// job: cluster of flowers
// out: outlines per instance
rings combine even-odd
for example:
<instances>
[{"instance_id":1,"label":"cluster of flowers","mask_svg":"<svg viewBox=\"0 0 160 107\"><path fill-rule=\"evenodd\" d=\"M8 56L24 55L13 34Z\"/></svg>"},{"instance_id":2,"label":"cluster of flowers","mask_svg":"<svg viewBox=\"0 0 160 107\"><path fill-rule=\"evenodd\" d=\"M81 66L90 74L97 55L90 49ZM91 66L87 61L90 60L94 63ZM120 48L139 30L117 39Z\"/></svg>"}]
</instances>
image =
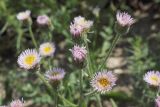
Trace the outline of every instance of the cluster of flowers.
<instances>
[{"instance_id":1,"label":"cluster of flowers","mask_svg":"<svg viewBox=\"0 0 160 107\"><path fill-rule=\"evenodd\" d=\"M78 37L80 38L85 31L91 29L89 28L93 25L93 21L87 20L83 17L81 16L77 16L79 17L75 17L73 23L71 23L70 27L70 31L73 36L74 37L78 38ZM70 49L70 50L73 56L74 61L77 63L81 63L85 60L87 55L87 51L85 46L81 46L77 44L76 43L72 49Z\"/></svg>"},{"instance_id":2,"label":"cluster of flowers","mask_svg":"<svg viewBox=\"0 0 160 107\"><path fill-rule=\"evenodd\" d=\"M46 15L41 15L37 17L37 20L36 20L39 25L43 26L50 25L51 22L49 17ZM30 19L31 11L30 10L26 10L26 11L18 13L17 15L17 19L21 21L26 21Z\"/></svg>"},{"instance_id":3,"label":"cluster of flowers","mask_svg":"<svg viewBox=\"0 0 160 107\"><path fill-rule=\"evenodd\" d=\"M102 70L104 71L97 72L93 77L91 81L91 85L95 91L99 92L104 93L107 91L111 90L113 86L114 86L117 79L117 78L114 73L110 72L112 71ZM70 31L73 36L74 37L79 38L77 37L82 37L84 33L90 32L89 31L92 25L93 27L93 21L87 20L84 17L80 16L79 16L74 18L73 23L71 23L70 27ZM87 55L87 52L86 47L82 47L76 44L72 49L69 50L72 52L72 53L74 61L78 62L82 62L86 59ZM130 27L134 22L133 18L127 13L124 13L118 12L116 16L119 26L124 27Z\"/></svg>"},{"instance_id":4,"label":"cluster of flowers","mask_svg":"<svg viewBox=\"0 0 160 107\"><path fill-rule=\"evenodd\" d=\"M27 49L22 52L19 56L17 61L19 66L24 69L27 70L33 69L35 67L40 63L41 59L41 57L44 57L53 56L55 52L55 45L53 43L47 42L42 44L41 44L39 49L39 53L36 49ZM46 75L47 79L50 81L58 81L62 79L63 79L63 78L65 74L65 73L64 69L60 68L55 68L48 70L45 75Z\"/></svg>"},{"instance_id":5,"label":"cluster of flowers","mask_svg":"<svg viewBox=\"0 0 160 107\"><path fill-rule=\"evenodd\" d=\"M50 57L48 56L52 57L54 55L56 48L54 44L55 43L50 42L46 42L46 43L41 44L39 48L39 51L38 51L35 49L27 49L22 52L19 56L17 61L19 66L24 69L28 70L32 69L37 66L40 62L41 61L41 57ZM49 70L48 70L45 75L46 76L48 80L53 81L57 81L63 79L63 78L65 74L65 73L64 69L60 68L53 68ZM46 15L41 15L37 17L37 20L36 20L39 25L44 26L48 25L50 24L50 20L48 16ZM31 11L27 10L26 11L18 13L17 15L17 19L21 21L25 21L30 19Z\"/></svg>"},{"instance_id":6,"label":"cluster of flowers","mask_svg":"<svg viewBox=\"0 0 160 107\"><path fill-rule=\"evenodd\" d=\"M105 70L103 70L101 71L96 73L93 77L91 81L91 86L92 86L94 90L99 92L104 93L111 90L114 85L115 87L117 78L116 76L113 72ZM119 30L118 28L118 33L122 33L121 32L120 30L124 30L126 32L129 27L135 22L133 18L127 13L123 12L117 12L116 18L117 20L118 25L121 29Z\"/></svg>"},{"instance_id":7,"label":"cluster of flowers","mask_svg":"<svg viewBox=\"0 0 160 107\"><path fill-rule=\"evenodd\" d=\"M27 49L22 52L19 56L17 61L19 66L24 69L27 70L29 70L35 68L40 63L41 59L41 57L46 57L53 56L55 52L56 49L54 43L48 42L40 45L39 50L33 49ZM92 78L90 83L94 90L101 93L104 93L111 90L112 88L116 83L117 78L115 74L113 72L105 70L101 70L103 71L98 71ZM70 31L74 38L79 38L83 37L83 34L88 33L93 25L93 21L89 20L87 20L83 17L82 16L78 16L77 18L76 16L70 26ZM73 60L77 63L83 63L85 60L87 56L88 51L85 46L83 46L80 44L76 43L72 49L70 49L71 52L73 56ZM63 79L65 75L65 73L64 69L60 68L54 68L52 69L47 71L45 75L48 80L51 81L59 81ZM118 24L123 28L124 27L130 27L134 22L133 18L127 13L124 13L118 12L116 16ZM28 10L24 12L20 12L17 16L17 19L21 21L25 21L30 19L30 14L32 13ZM49 25L50 21L49 17L45 15L43 15L37 17L37 23L40 25ZM10 103L11 107L23 107L23 102L19 101L21 100L17 100Z\"/></svg>"}]
</instances>

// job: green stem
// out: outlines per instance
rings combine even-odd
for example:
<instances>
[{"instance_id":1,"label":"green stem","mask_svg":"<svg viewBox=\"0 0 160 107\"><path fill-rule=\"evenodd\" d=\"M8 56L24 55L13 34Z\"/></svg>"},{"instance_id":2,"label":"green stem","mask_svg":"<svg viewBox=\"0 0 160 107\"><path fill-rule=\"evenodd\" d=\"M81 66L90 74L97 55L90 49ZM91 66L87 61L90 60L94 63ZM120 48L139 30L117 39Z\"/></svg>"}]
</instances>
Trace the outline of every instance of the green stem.
<instances>
[{"instance_id":1,"label":"green stem","mask_svg":"<svg viewBox=\"0 0 160 107\"><path fill-rule=\"evenodd\" d=\"M100 95L98 94L96 94L96 96L98 103L98 107L103 107L101 101Z\"/></svg>"},{"instance_id":2,"label":"green stem","mask_svg":"<svg viewBox=\"0 0 160 107\"><path fill-rule=\"evenodd\" d=\"M84 96L90 96L94 94L95 94L96 91L94 90L92 91L91 91L87 93L84 94Z\"/></svg>"},{"instance_id":3,"label":"green stem","mask_svg":"<svg viewBox=\"0 0 160 107\"><path fill-rule=\"evenodd\" d=\"M48 64L49 66L48 65L49 69L52 69L52 61L53 57L52 57L48 59Z\"/></svg>"},{"instance_id":4,"label":"green stem","mask_svg":"<svg viewBox=\"0 0 160 107\"><path fill-rule=\"evenodd\" d=\"M158 87L157 96L159 96L160 94L160 86Z\"/></svg>"},{"instance_id":5,"label":"green stem","mask_svg":"<svg viewBox=\"0 0 160 107\"><path fill-rule=\"evenodd\" d=\"M0 31L0 35L4 33L9 25L9 23L7 21L3 27L2 27Z\"/></svg>"},{"instance_id":6,"label":"green stem","mask_svg":"<svg viewBox=\"0 0 160 107\"><path fill-rule=\"evenodd\" d=\"M20 23L17 29L18 36L17 39L16 45L17 51L19 51L21 44L21 42L23 34L23 30L21 28L22 24L21 26L21 23Z\"/></svg>"},{"instance_id":7,"label":"green stem","mask_svg":"<svg viewBox=\"0 0 160 107\"><path fill-rule=\"evenodd\" d=\"M48 82L47 80L46 82L46 80L42 74L41 75L40 71L37 71L36 74L44 83L47 87L51 95L54 96L54 95L53 92L54 94L52 87Z\"/></svg>"},{"instance_id":8,"label":"green stem","mask_svg":"<svg viewBox=\"0 0 160 107\"><path fill-rule=\"evenodd\" d=\"M90 56L89 47L87 41L87 34L83 34L82 37L83 35L84 40L87 50L87 67L89 75L91 75L92 68L91 65L91 60Z\"/></svg>"},{"instance_id":9,"label":"green stem","mask_svg":"<svg viewBox=\"0 0 160 107\"><path fill-rule=\"evenodd\" d=\"M115 46L120 37L120 34L117 34L113 41L109 50L104 60L98 70L101 70L104 66L109 57Z\"/></svg>"},{"instance_id":10,"label":"green stem","mask_svg":"<svg viewBox=\"0 0 160 107\"><path fill-rule=\"evenodd\" d=\"M58 97L68 105L70 105L72 107L77 107L77 105L73 104L73 103L66 99L61 95L58 94Z\"/></svg>"},{"instance_id":11,"label":"green stem","mask_svg":"<svg viewBox=\"0 0 160 107\"><path fill-rule=\"evenodd\" d=\"M55 107L58 107L58 91L56 87L55 92Z\"/></svg>"},{"instance_id":12,"label":"green stem","mask_svg":"<svg viewBox=\"0 0 160 107\"><path fill-rule=\"evenodd\" d=\"M46 82L46 80L42 74L40 72L40 66L39 69L36 73L36 74L44 83L47 87L49 91L52 96L56 96L53 94L55 93L52 87L48 82L47 80ZM57 99L58 101L58 96L60 98L68 104L74 107L76 107L78 106L74 104L60 95L56 92ZM57 105L57 107L58 107L58 106Z\"/></svg>"},{"instance_id":13,"label":"green stem","mask_svg":"<svg viewBox=\"0 0 160 107\"><path fill-rule=\"evenodd\" d=\"M33 43L36 49L38 49L38 47L35 39L33 34L32 27L32 22L30 20L29 27L29 32Z\"/></svg>"},{"instance_id":14,"label":"green stem","mask_svg":"<svg viewBox=\"0 0 160 107\"><path fill-rule=\"evenodd\" d=\"M79 107L82 107L83 99L83 70L79 71L79 81L80 85L79 83L80 87L80 96L79 103Z\"/></svg>"},{"instance_id":15,"label":"green stem","mask_svg":"<svg viewBox=\"0 0 160 107\"><path fill-rule=\"evenodd\" d=\"M52 42L52 32L50 30L48 34L49 36L49 41Z\"/></svg>"}]
</instances>

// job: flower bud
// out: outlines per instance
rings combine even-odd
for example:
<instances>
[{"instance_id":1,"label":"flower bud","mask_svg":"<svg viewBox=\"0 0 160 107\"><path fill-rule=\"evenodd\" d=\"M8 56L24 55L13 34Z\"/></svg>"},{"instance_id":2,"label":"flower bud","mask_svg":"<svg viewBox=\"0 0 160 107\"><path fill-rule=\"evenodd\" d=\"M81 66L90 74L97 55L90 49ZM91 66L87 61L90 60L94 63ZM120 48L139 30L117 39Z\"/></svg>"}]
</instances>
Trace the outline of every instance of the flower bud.
<instances>
[{"instance_id":1,"label":"flower bud","mask_svg":"<svg viewBox=\"0 0 160 107\"><path fill-rule=\"evenodd\" d=\"M133 18L127 13L123 12L117 12L116 16L117 22L116 24L115 22L115 31L120 34L124 34L128 33L130 26L135 22Z\"/></svg>"}]
</instances>

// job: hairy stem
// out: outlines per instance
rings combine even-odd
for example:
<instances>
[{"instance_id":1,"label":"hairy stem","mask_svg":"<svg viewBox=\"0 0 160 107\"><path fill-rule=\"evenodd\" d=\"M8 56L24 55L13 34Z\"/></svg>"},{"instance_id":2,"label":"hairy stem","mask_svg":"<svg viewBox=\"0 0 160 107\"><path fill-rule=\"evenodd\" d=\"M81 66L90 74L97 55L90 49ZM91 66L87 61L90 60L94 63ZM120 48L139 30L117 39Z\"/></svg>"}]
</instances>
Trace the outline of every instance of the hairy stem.
<instances>
[{"instance_id":1,"label":"hairy stem","mask_svg":"<svg viewBox=\"0 0 160 107\"><path fill-rule=\"evenodd\" d=\"M90 55L89 48L87 41L87 34L83 34L84 41L87 49L87 59L86 57L87 61L87 69L90 76L91 74L92 70L93 72L91 64L91 59Z\"/></svg>"},{"instance_id":2,"label":"hairy stem","mask_svg":"<svg viewBox=\"0 0 160 107\"><path fill-rule=\"evenodd\" d=\"M29 27L29 32L33 43L36 49L38 49L37 43L34 37L32 29L32 22L30 18Z\"/></svg>"},{"instance_id":3,"label":"hairy stem","mask_svg":"<svg viewBox=\"0 0 160 107\"><path fill-rule=\"evenodd\" d=\"M51 85L47 82L49 81L46 81L46 80L42 74L41 75L40 71L37 71L36 74L44 83L47 87L51 95L54 96L54 92Z\"/></svg>"},{"instance_id":4,"label":"hairy stem","mask_svg":"<svg viewBox=\"0 0 160 107\"><path fill-rule=\"evenodd\" d=\"M83 99L83 71L82 69L79 73L79 81L80 85L79 83L80 87L80 96L79 103L79 107L82 107Z\"/></svg>"},{"instance_id":5,"label":"hairy stem","mask_svg":"<svg viewBox=\"0 0 160 107\"><path fill-rule=\"evenodd\" d=\"M56 87L55 92L55 107L58 107L58 91Z\"/></svg>"},{"instance_id":6,"label":"hairy stem","mask_svg":"<svg viewBox=\"0 0 160 107\"><path fill-rule=\"evenodd\" d=\"M98 70L101 70L104 66L109 57L113 50L116 44L120 37L120 36L121 35L117 34L112 43L110 49L109 49L107 54L104 60Z\"/></svg>"},{"instance_id":7,"label":"hairy stem","mask_svg":"<svg viewBox=\"0 0 160 107\"><path fill-rule=\"evenodd\" d=\"M59 102L58 101L58 97L62 100L66 102L68 104L74 107L78 106L74 104L60 95L56 92L54 92L54 89L52 87L45 78L40 72L40 66L38 70L36 73L37 76L41 79L48 89L51 95L54 96L56 95L53 93L56 93L57 101L54 102ZM59 105L55 106L58 107L58 106ZM55 103L57 104L59 103Z\"/></svg>"},{"instance_id":8,"label":"hairy stem","mask_svg":"<svg viewBox=\"0 0 160 107\"><path fill-rule=\"evenodd\" d=\"M100 95L98 94L96 94L96 96L98 103L98 107L103 107L101 101Z\"/></svg>"}]
</instances>

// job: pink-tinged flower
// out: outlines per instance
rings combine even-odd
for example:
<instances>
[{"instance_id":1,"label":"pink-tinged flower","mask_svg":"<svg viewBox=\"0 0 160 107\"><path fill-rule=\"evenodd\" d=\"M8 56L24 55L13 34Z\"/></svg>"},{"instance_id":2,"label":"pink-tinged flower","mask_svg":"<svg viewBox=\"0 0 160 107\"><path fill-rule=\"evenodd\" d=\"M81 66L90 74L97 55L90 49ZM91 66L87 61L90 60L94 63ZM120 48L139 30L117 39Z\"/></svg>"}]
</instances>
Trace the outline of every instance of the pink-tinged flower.
<instances>
[{"instance_id":1,"label":"pink-tinged flower","mask_svg":"<svg viewBox=\"0 0 160 107\"><path fill-rule=\"evenodd\" d=\"M147 72L144 76L144 81L145 81L150 85L156 86L160 86L160 72L158 71L151 71Z\"/></svg>"},{"instance_id":2,"label":"pink-tinged flower","mask_svg":"<svg viewBox=\"0 0 160 107\"><path fill-rule=\"evenodd\" d=\"M83 47L81 47L77 45L76 45L71 49L70 50L71 52L75 61L79 62L83 62L85 59L87 55L87 52L86 47L81 46Z\"/></svg>"},{"instance_id":3,"label":"pink-tinged flower","mask_svg":"<svg viewBox=\"0 0 160 107\"><path fill-rule=\"evenodd\" d=\"M108 71L104 70L104 71L99 72L95 74L91 81L91 85L95 91L99 92L104 93L111 90L114 85L117 85L115 83L117 79L118 78L114 75L116 74L114 74L110 71Z\"/></svg>"},{"instance_id":4,"label":"pink-tinged flower","mask_svg":"<svg viewBox=\"0 0 160 107\"><path fill-rule=\"evenodd\" d=\"M155 100L156 106L154 107L160 107L160 96L158 96Z\"/></svg>"},{"instance_id":5,"label":"pink-tinged flower","mask_svg":"<svg viewBox=\"0 0 160 107\"><path fill-rule=\"evenodd\" d=\"M60 68L54 68L52 69L47 71L45 75L49 81L59 81L63 79L65 75L65 73L64 69Z\"/></svg>"},{"instance_id":6,"label":"pink-tinged flower","mask_svg":"<svg viewBox=\"0 0 160 107\"><path fill-rule=\"evenodd\" d=\"M70 28L70 30L71 34L75 37L79 37L83 30L81 26L74 24L71 23Z\"/></svg>"},{"instance_id":7,"label":"pink-tinged flower","mask_svg":"<svg viewBox=\"0 0 160 107\"><path fill-rule=\"evenodd\" d=\"M22 101L20 100L15 100L10 103L10 107L24 107L24 105Z\"/></svg>"},{"instance_id":8,"label":"pink-tinged flower","mask_svg":"<svg viewBox=\"0 0 160 107\"><path fill-rule=\"evenodd\" d=\"M34 68L40 61L41 57L40 59L40 54L34 49L27 49L21 53L18 57L18 61L17 59L18 65L22 68L23 68L27 70Z\"/></svg>"},{"instance_id":9,"label":"pink-tinged flower","mask_svg":"<svg viewBox=\"0 0 160 107\"><path fill-rule=\"evenodd\" d=\"M26 11L18 13L17 15L17 19L21 21L28 20L30 17L31 11L30 10L26 10Z\"/></svg>"},{"instance_id":10,"label":"pink-tinged flower","mask_svg":"<svg viewBox=\"0 0 160 107\"><path fill-rule=\"evenodd\" d=\"M46 25L49 25L50 24L50 20L48 16L46 15L41 15L37 17L37 23L40 25L44 25L42 26Z\"/></svg>"},{"instance_id":11,"label":"pink-tinged flower","mask_svg":"<svg viewBox=\"0 0 160 107\"><path fill-rule=\"evenodd\" d=\"M116 16L118 24L123 27L127 26L128 27L132 25L135 21L134 20L128 13L124 12L117 12Z\"/></svg>"},{"instance_id":12,"label":"pink-tinged flower","mask_svg":"<svg viewBox=\"0 0 160 107\"><path fill-rule=\"evenodd\" d=\"M76 38L78 36L80 36L80 34L83 34L81 33L88 31L93 25L93 21L87 20L83 17L81 16L77 16L79 17L75 17L73 21L73 23L71 23L70 28L70 30L71 34L75 36L76 34Z\"/></svg>"}]
</instances>

